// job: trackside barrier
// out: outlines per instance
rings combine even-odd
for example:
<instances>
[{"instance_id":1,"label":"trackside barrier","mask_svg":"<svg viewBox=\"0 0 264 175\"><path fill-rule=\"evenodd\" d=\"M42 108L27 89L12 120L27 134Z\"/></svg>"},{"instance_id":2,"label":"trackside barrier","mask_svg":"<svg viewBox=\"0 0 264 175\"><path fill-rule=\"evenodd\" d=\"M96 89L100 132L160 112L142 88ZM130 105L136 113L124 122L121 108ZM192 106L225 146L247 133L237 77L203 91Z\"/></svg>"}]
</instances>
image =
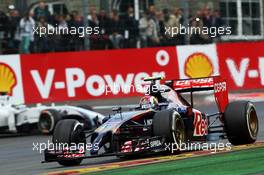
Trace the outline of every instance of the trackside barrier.
<instances>
[{"instance_id":1,"label":"trackside barrier","mask_svg":"<svg viewBox=\"0 0 264 175\"><path fill-rule=\"evenodd\" d=\"M239 90L264 89L264 42L240 42L238 43L226 43L203 45L192 45L172 47L166 47L139 49L134 49L99 51L72 52L62 53L35 54L23 55L0 55L0 91L8 92L12 97L12 102L18 103L57 102L92 99L120 98L140 95L140 91L144 90L145 84L143 77L162 75L166 77L166 80L181 78L193 78L220 75L226 79L230 90L234 91Z\"/></svg>"}]
</instances>

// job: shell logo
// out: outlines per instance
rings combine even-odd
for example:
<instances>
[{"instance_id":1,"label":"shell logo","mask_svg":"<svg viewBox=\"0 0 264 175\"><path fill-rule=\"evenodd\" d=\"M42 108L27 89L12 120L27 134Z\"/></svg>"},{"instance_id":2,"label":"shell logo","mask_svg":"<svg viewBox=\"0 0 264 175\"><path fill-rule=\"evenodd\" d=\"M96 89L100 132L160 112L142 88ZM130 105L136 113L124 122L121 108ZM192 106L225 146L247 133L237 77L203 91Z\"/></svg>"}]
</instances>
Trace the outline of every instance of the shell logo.
<instances>
[{"instance_id":1,"label":"shell logo","mask_svg":"<svg viewBox=\"0 0 264 175\"><path fill-rule=\"evenodd\" d=\"M211 76L213 73L213 66L210 60L206 55L202 53L196 52L188 57L185 63L185 75L191 78L198 78Z\"/></svg>"},{"instance_id":2,"label":"shell logo","mask_svg":"<svg viewBox=\"0 0 264 175\"><path fill-rule=\"evenodd\" d=\"M7 95L12 95L13 89L16 86L17 82L16 76L12 68L8 65L4 63L0 63L0 92L6 92L9 94Z\"/></svg>"}]
</instances>

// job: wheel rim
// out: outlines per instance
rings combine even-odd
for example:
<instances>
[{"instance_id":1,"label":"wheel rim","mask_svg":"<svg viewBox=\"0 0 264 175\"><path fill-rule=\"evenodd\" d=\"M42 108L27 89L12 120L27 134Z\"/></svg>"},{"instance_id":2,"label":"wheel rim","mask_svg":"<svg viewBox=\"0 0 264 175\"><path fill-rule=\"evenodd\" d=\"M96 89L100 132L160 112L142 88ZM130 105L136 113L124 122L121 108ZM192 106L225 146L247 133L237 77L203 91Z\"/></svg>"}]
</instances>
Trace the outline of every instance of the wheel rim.
<instances>
[{"instance_id":1,"label":"wheel rim","mask_svg":"<svg viewBox=\"0 0 264 175\"><path fill-rule=\"evenodd\" d=\"M85 135L83 131L82 127L80 123L78 123L74 126L76 127L73 129L74 132L72 136L72 141L77 144L82 143L86 142L85 141Z\"/></svg>"},{"instance_id":2,"label":"wheel rim","mask_svg":"<svg viewBox=\"0 0 264 175\"><path fill-rule=\"evenodd\" d=\"M51 128L53 124L53 122L50 116L48 115L43 115L40 119L39 125L42 132L45 133L49 133L51 130Z\"/></svg>"},{"instance_id":3,"label":"wheel rim","mask_svg":"<svg viewBox=\"0 0 264 175\"><path fill-rule=\"evenodd\" d=\"M252 138L256 138L258 130L258 121L256 111L255 112L254 108L251 108L249 112L248 113L248 126L250 134Z\"/></svg>"},{"instance_id":4,"label":"wheel rim","mask_svg":"<svg viewBox=\"0 0 264 175\"><path fill-rule=\"evenodd\" d=\"M177 118L176 117L175 125L176 129L175 127L175 139L177 143L183 142L184 140L185 135L184 132L184 126L181 119Z\"/></svg>"},{"instance_id":5,"label":"wheel rim","mask_svg":"<svg viewBox=\"0 0 264 175\"><path fill-rule=\"evenodd\" d=\"M185 142L185 131L184 124L181 118L177 114L176 112L173 116L174 122L172 128L173 132L172 133L174 143L176 143L178 147L178 150L182 149L181 148L181 144Z\"/></svg>"},{"instance_id":6,"label":"wheel rim","mask_svg":"<svg viewBox=\"0 0 264 175\"><path fill-rule=\"evenodd\" d=\"M83 131L83 127L81 123L77 122L74 127L72 132L73 132L71 136L70 146L75 145L77 145L77 149L73 151L77 151L79 154L79 151L83 149L84 155L86 151L86 142L85 133ZM82 160L82 158L79 159Z\"/></svg>"}]
</instances>

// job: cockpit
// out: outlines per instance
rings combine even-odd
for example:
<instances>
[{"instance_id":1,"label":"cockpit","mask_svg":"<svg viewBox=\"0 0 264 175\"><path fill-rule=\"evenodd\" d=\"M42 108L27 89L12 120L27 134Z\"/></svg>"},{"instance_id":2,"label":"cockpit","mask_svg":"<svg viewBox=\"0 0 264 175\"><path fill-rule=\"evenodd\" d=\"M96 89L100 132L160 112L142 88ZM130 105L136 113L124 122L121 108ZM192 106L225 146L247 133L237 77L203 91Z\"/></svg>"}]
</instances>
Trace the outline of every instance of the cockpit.
<instances>
[{"instance_id":1,"label":"cockpit","mask_svg":"<svg viewBox=\"0 0 264 175\"><path fill-rule=\"evenodd\" d=\"M159 86L155 85L155 87L148 91L147 95L141 98L140 103L140 107L144 109L153 108L157 108L161 103L164 104L168 104L168 107L172 107L174 108L181 107L185 107L190 105L176 92L173 89L166 85L161 85Z\"/></svg>"}]
</instances>

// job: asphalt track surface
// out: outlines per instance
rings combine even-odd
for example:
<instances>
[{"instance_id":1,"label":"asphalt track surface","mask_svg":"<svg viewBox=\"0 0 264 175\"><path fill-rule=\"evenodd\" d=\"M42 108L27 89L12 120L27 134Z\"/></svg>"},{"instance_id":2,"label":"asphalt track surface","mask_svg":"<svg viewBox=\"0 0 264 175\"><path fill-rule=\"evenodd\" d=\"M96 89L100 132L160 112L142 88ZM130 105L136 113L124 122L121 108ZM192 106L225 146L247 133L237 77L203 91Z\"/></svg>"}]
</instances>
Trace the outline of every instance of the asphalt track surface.
<instances>
[{"instance_id":1,"label":"asphalt track surface","mask_svg":"<svg viewBox=\"0 0 264 175\"><path fill-rule=\"evenodd\" d=\"M33 143L48 143L46 142L52 138L49 136L34 135L30 136L10 137L0 138L0 174L7 175L19 174L23 175L38 174L44 173L64 170L69 169L73 169L73 167L65 168L56 163L57 162L41 164L42 156L39 152L35 150L33 152ZM86 102L86 104L94 106L101 106L116 105L120 104L124 105L138 102L138 98L134 98L130 99L114 100L94 101ZM82 162L81 166L75 167L77 168L88 167L96 164L100 164L120 161L120 159L115 157L102 157L100 158L86 159ZM264 102L255 102L259 119L259 123L260 127L259 133L258 140L264 140ZM204 104L196 106L196 108L209 113L213 113L216 109L216 106L211 103L204 103ZM97 111L107 114L111 110L101 109Z\"/></svg>"}]
</instances>

